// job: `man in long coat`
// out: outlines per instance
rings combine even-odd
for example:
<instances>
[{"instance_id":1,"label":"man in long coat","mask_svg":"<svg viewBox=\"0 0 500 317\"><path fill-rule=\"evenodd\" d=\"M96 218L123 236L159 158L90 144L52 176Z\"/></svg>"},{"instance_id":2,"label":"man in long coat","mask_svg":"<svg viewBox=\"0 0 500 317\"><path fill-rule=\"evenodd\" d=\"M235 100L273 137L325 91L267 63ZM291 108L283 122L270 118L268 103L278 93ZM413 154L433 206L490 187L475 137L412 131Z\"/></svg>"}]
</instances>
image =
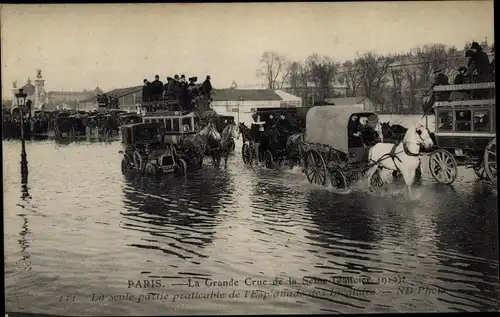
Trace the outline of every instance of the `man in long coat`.
<instances>
[{"instance_id":1,"label":"man in long coat","mask_svg":"<svg viewBox=\"0 0 500 317\"><path fill-rule=\"evenodd\" d=\"M478 75L475 81L479 83L488 81L491 74L490 69L490 62L487 54L483 51L481 46L477 42L473 42L471 46L471 50L474 50L472 54L468 50L465 55L470 58L469 62L469 66L467 71L466 76L472 76L473 72L477 71Z\"/></svg>"},{"instance_id":2,"label":"man in long coat","mask_svg":"<svg viewBox=\"0 0 500 317\"><path fill-rule=\"evenodd\" d=\"M211 79L210 76L207 76L205 81L203 83L201 89L202 94L207 97L211 95L210 94L212 90L212 86L210 80Z\"/></svg>"}]
</instances>

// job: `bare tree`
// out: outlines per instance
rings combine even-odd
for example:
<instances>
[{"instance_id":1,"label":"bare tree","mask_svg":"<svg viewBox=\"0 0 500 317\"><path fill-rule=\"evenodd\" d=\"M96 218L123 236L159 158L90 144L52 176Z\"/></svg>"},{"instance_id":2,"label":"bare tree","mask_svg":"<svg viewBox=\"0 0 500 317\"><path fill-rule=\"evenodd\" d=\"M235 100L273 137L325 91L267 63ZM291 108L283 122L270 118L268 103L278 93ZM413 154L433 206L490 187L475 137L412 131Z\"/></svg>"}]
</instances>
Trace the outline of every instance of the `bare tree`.
<instances>
[{"instance_id":1,"label":"bare tree","mask_svg":"<svg viewBox=\"0 0 500 317\"><path fill-rule=\"evenodd\" d=\"M262 54L260 62L263 65L256 72L257 76L262 77L266 79L268 89L274 89L281 88L286 80L286 78L289 74L287 71L287 61L285 57L275 52L271 51L266 51Z\"/></svg>"},{"instance_id":2,"label":"bare tree","mask_svg":"<svg viewBox=\"0 0 500 317\"><path fill-rule=\"evenodd\" d=\"M346 82L348 92L347 95L353 97L357 96L359 90L362 82L361 72L357 69L357 65L355 65L352 61L348 60L342 64L342 72L339 77L339 80Z\"/></svg>"},{"instance_id":3,"label":"bare tree","mask_svg":"<svg viewBox=\"0 0 500 317\"><path fill-rule=\"evenodd\" d=\"M382 106L382 111L386 101L383 95L385 86L387 82L387 76L389 68L394 61L393 57L387 57L375 55L374 53L367 53L356 59L355 63L362 73L362 81L361 85L364 92L365 96L370 98L377 105Z\"/></svg>"},{"instance_id":4,"label":"bare tree","mask_svg":"<svg viewBox=\"0 0 500 317\"><path fill-rule=\"evenodd\" d=\"M335 79L336 74L340 66L340 64L333 61L330 57L326 56L321 56L315 53L307 58L306 63L307 67L309 71L309 78L310 82L314 84L315 88L315 98L317 94L317 96L321 101L328 97L333 96L331 89Z\"/></svg>"}]
</instances>

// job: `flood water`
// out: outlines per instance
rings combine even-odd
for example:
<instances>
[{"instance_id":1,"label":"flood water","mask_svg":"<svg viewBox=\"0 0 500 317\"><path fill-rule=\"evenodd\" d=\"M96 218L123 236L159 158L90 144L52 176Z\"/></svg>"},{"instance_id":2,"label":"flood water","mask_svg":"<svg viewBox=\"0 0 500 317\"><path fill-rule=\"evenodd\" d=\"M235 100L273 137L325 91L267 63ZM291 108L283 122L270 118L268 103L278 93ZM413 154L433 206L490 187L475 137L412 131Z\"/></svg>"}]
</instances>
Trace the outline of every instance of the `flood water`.
<instances>
[{"instance_id":1,"label":"flood water","mask_svg":"<svg viewBox=\"0 0 500 317\"><path fill-rule=\"evenodd\" d=\"M409 201L403 194L385 195L356 190L344 196L307 183L305 176L296 171L285 171L243 166L239 146L229 160L227 169L213 169L207 160L203 169L184 177L169 175L154 178L122 176L120 169L120 142L74 142L58 143L48 140L28 142L30 201L20 200L20 142L3 141L4 180L5 290L7 312L79 315L127 315L333 313L476 311L498 310L498 223L497 194L478 181L472 170L459 169L459 179L451 186L438 186L425 169L423 185L417 189L418 201ZM207 286L209 280L238 280L238 286ZM281 278L282 284L272 285L275 278Z\"/></svg>"}]
</instances>

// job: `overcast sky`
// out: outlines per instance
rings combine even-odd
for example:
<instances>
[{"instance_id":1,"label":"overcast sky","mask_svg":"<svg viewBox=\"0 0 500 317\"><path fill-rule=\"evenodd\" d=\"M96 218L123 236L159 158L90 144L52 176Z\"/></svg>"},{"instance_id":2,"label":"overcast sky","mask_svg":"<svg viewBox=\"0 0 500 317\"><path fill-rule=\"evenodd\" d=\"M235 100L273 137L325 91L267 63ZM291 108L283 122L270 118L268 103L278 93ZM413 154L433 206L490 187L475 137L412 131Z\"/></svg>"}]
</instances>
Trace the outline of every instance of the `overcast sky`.
<instances>
[{"instance_id":1,"label":"overcast sky","mask_svg":"<svg viewBox=\"0 0 500 317\"><path fill-rule=\"evenodd\" d=\"M241 86L263 83L255 74L263 50L273 50L295 60L302 60L312 53L326 54L339 61L350 59L363 52L391 53L408 51L412 47L432 43L442 43L462 48L465 41L488 39L493 42L493 1L425 1L418 2L261 3L205 4L132 4L6 5L1 6L1 51L3 96L9 95L14 80L24 84L28 76L35 78L37 68L42 68L47 91L92 89L98 86L105 90L142 84L144 78L152 79L158 73L162 80L173 74L185 74L203 79L210 73L214 87L227 88L234 80Z\"/></svg>"}]
</instances>

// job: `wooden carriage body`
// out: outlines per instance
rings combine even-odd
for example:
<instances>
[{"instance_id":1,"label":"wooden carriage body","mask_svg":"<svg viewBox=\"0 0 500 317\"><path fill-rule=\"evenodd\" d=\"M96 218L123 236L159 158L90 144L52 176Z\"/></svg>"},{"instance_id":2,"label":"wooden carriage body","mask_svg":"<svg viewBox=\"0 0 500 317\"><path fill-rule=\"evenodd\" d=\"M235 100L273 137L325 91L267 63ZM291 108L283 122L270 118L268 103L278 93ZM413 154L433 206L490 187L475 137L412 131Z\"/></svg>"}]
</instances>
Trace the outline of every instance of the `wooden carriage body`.
<instances>
[{"instance_id":1,"label":"wooden carriage body","mask_svg":"<svg viewBox=\"0 0 500 317\"><path fill-rule=\"evenodd\" d=\"M306 145L310 148L314 148L328 157L327 161L347 161L353 163L357 163L367 161L367 156L369 148L364 146L360 147L354 147L350 146L350 137L348 131L349 122L354 115L360 118L366 118L376 113L370 112L362 112L349 106L330 106L316 106L311 108L307 114L306 121L306 128L304 138Z\"/></svg>"},{"instance_id":2,"label":"wooden carriage body","mask_svg":"<svg viewBox=\"0 0 500 317\"><path fill-rule=\"evenodd\" d=\"M450 96L448 101L436 101L433 106L436 119L436 124L434 136L436 145L438 149L430 155L430 173L439 183L452 184L457 176L457 166L463 165L472 168L480 178L496 183L496 115L495 82L489 82L484 83L435 86L433 90L439 92L445 92Z\"/></svg>"},{"instance_id":3,"label":"wooden carriage body","mask_svg":"<svg viewBox=\"0 0 500 317\"><path fill-rule=\"evenodd\" d=\"M160 111L150 112L142 116L143 123L156 123L161 125L163 130L163 134L162 142L169 145L174 148L178 156L184 160L188 166L200 169L203 163L203 158L205 147L199 135L201 128L201 120L196 112L188 111L180 111L158 110Z\"/></svg>"}]
</instances>

